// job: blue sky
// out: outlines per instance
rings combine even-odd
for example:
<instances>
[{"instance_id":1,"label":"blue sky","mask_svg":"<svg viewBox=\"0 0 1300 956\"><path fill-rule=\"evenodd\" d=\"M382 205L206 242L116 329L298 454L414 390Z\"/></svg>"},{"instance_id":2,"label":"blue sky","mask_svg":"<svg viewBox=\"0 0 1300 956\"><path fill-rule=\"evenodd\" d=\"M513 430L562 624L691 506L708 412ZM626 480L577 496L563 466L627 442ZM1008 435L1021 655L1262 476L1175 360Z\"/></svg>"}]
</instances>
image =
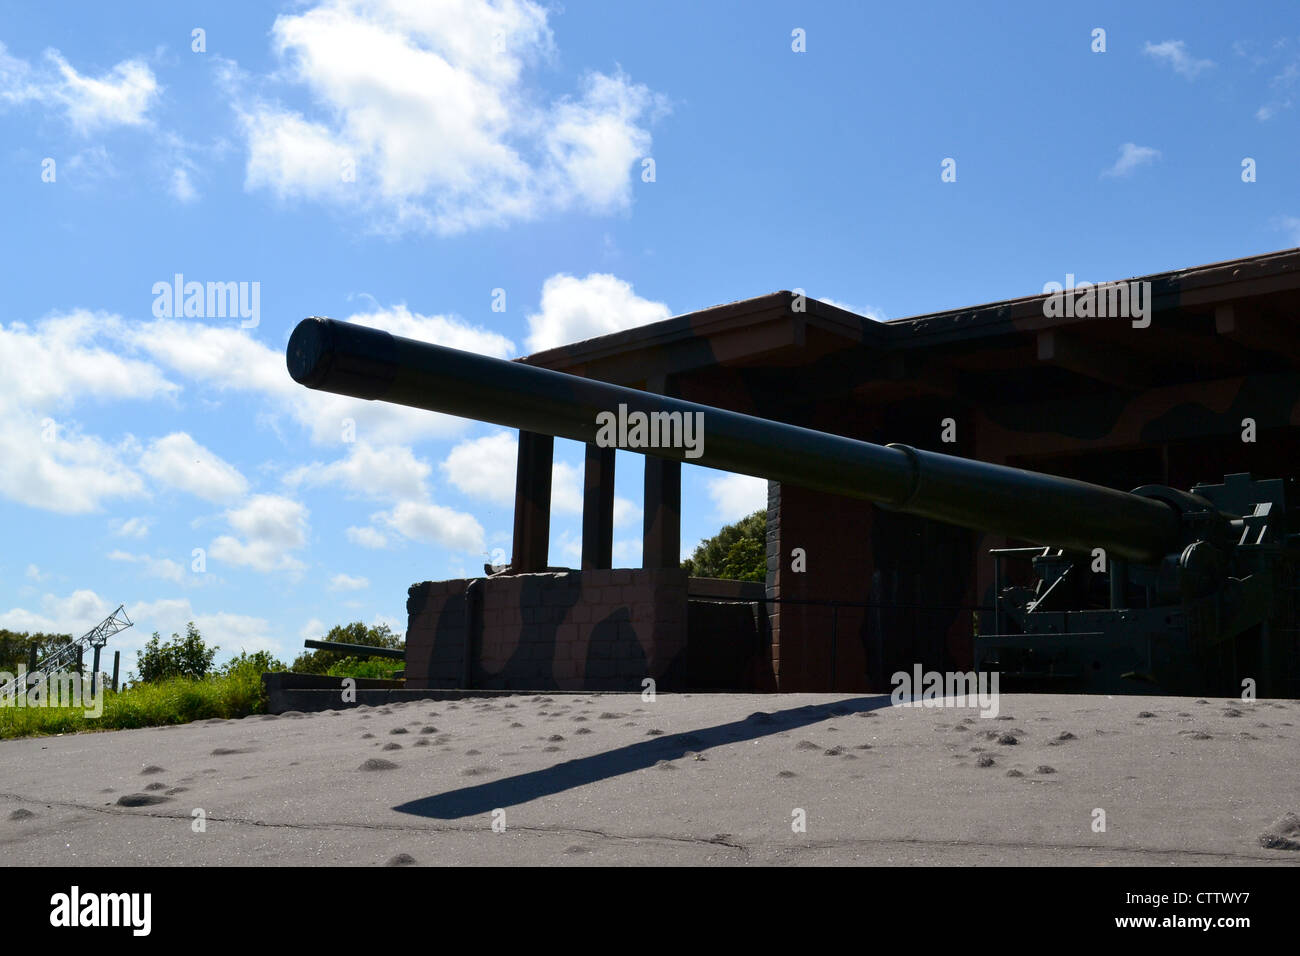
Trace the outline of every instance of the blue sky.
<instances>
[{"instance_id":1,"label":"blue sky","mask_svg":"<svg viewBox=\"0 0 1300 956\"><path fill-rule=\"evenodd\" d=\"M513 436L491 426L307 392L284 374L283 344L300 317L325 314L504 357L786 287L882 319L1034 293L1069 274L1097 282L1299 245L1300 20L1293 4L1141 4L998 4L405 2L332 0L320 3L3 4L0 20L0 414L0 627L83 632L122 602L138 623L113 642L125 651L194 619L223 652L268 648L287 658L330 625L357 619L403 628L407 585L471 573L510 550ZM684 547L762 504L762 483L685 468ZM187 281L242 283L259 294L256 318L169 313L153 289L181 273ZM551 562L577 562L580 447L558 442ZM639 564L640 460L620 454L617 560ZM1244 159L1254 159L1256 182L1242 182ZM944 160L955 160L956 181L941 181Z\"/></svg>"}]
</instances>

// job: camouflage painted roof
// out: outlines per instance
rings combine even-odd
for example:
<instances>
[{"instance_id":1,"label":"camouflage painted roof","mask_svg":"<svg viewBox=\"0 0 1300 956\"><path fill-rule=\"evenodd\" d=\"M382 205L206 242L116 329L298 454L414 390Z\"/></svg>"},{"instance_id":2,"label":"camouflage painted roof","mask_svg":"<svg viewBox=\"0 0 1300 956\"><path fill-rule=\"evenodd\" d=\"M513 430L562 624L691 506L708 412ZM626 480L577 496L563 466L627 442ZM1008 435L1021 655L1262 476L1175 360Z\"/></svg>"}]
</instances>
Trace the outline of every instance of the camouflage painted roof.
<instances>
[{"instance_id":1,"label":"camouflage painted roof","mask_svg":"<svg viewBox=\"0 0 1300 956\"><path fill-rule=\"evenodd\" d=\"M1149 282L1157 323L1149 336L1127 335L1128 323L1095 317L1048 317L1044 312L1045 293L881 322L811 299L798 304L796 294L786 290L680 315L659 322L536 353L518 361L614 382L654 386L663 377L701 372L712 367L813 369L832 355L871 368L864 377L876 381L916 380L920 377L909 355L936 353L946 370L1022 368L1027 364L1057 366L1092 377L1140 386L1151 375L1144 357L1176 357L1195 363L1209 361L1237 368L1254 365L1254 353L1268 353L1292 365L1299 356L1292 329L1300 287L1300 250L1289 250L1109 282ZM1114 353L1119 341L1126 356Z\"/></svg>"}]
</instances>

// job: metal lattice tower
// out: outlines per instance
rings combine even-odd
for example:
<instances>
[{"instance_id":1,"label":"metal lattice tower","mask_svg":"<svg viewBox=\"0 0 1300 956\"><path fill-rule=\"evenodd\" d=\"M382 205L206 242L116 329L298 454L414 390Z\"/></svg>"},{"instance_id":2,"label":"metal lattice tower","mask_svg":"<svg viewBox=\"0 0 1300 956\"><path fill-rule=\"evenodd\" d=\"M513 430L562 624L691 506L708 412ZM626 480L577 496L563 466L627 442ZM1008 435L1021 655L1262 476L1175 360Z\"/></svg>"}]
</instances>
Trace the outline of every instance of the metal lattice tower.
<instances>
[{"instance_id":1,"label":"metal lattice tower","mask_svg":"<svg viewBox=\"0 0 1300 956\"><path fill-rule=\"evenodd\" d=\"M45 675L65 670L76 661L82 649L89 647L97 651L103 648L111 636L133 625L121 604L114 612L81 637L59 648L52 654L39 662L33 674L38 673ZM0 699L15 693L21 678L15 678L0 688Z\"/></svg>"}]
</instances>

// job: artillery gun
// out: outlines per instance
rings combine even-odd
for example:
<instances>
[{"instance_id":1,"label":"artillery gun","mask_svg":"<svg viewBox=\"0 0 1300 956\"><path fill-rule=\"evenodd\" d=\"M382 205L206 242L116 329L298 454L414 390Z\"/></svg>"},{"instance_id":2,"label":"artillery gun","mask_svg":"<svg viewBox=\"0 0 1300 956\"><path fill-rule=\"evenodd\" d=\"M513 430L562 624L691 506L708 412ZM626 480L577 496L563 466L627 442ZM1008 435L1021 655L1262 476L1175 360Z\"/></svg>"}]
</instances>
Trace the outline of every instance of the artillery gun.
<instances>
[{"instance_id":1,"label":"artillery gun","mask_svg":"<svg viewBox=\"0 0 1300 956\"><path fill-rule=\"evenodd\" d=\"M703 414L703 443L697 448L631 446L631 450L870 501L883 508L1034 543L1036 548L996 549L992 631L975 637L975 667L1000 672L1003 681L1057 690L1117 693L1241 694L1243 681L1252 680L1259 696L1294 696L1300 688L1298 596L1300 592L1300 506L1294 479L1227 475L1221 484L1200 484L1187 491L1152 484L1128 491L894 444L883 446L519 363L490 358L329 319L307 318L296 327L287 346L287 367L294 380L308 387L364 399L390 402L597 445L601 415L639 413L665 424ZM1029 557L1037 580L1032 586L1002 584L1006 560ZM1098 557L1106 567L1103 600L1095 598Z\"/></svg>"}]
</instances>

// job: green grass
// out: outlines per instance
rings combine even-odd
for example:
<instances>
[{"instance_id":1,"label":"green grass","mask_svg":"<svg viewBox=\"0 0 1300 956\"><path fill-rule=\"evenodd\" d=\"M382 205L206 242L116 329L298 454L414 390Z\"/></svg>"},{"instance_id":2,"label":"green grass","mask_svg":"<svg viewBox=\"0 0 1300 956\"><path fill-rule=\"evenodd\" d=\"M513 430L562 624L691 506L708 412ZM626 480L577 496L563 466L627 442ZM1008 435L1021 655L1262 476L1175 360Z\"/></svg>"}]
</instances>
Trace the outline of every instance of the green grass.
<instances>
[{"instance_id":1,"label":"green grass","mask_svg":"<svg viewBox=\"0 0 1300 956\"><path fill-rule=\"evenodd\" d=\"M174 678L150 684L137 684L120 693L105 690L102 716L88 718L81 708L24 707L0 706L0 739L88 731L122 729L185 723L208 718L236 718L264 712L266 704L260 672L242 668L229 674L200 679Z\"/></svg>"}]
</instances>

